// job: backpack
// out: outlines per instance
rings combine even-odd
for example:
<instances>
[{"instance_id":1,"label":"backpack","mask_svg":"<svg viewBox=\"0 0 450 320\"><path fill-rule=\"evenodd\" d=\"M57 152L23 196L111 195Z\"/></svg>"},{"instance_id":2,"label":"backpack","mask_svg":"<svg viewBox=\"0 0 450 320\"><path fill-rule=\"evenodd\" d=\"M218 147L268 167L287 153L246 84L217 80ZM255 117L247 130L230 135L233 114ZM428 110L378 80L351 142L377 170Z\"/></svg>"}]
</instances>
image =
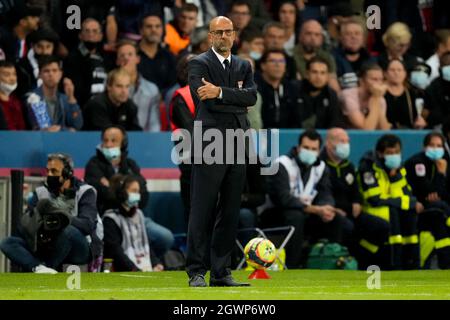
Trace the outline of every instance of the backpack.
<instances>
[{"instance_id":1,"label":"backpack","mask_svg":"<svg viewBox=\"0 0 450 320\"><path fill-rule=\"evenodd\" d=\"M349 255L348 248L337 243L329 243L327 239L322 239L312 247L308 257L306 269L326 269L331 270L335 269L352 270L358 270L358 264L355 258Z\"/></svg>"}]
</instances>

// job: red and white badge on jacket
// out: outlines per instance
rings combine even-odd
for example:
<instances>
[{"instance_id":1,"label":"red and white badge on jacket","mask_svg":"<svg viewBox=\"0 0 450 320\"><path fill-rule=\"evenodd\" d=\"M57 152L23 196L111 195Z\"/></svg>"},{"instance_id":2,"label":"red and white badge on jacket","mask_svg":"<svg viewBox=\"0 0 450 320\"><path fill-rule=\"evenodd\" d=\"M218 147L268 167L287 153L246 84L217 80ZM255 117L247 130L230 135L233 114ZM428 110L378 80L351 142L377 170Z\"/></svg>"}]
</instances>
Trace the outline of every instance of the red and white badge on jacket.
<instances>
[{"instance_id":1,"label":"red and white badge on jacket","mask_svg":"<svg viewBox=\"0 0 450 320\"><path fill-rule=\"evenodd\" d=\"M420 163L415 165L415 171L417 176L420 177L424 177L426 174L426 168L424 164L423 164Z\"/></svg>"}]
</instances>

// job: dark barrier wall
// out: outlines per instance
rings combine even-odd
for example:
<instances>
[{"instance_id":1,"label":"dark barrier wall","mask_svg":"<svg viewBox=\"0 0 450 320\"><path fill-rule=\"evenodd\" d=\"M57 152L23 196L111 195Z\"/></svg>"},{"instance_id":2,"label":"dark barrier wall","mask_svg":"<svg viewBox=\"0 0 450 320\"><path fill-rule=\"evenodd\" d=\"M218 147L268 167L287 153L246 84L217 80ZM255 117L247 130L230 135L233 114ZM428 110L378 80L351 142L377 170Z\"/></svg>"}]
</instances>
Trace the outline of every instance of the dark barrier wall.
<instances>
[{"instance_id":1,"label":"dark barrier wall","mask_svg":"<svg viewBox=\"0 0 450 320\"><path fill-rule=\"evenodd\" d=\"M14 132L2 131L0 135L0 168L44 168L46 164L46 154L53 152L66 152L73 156L76 168L83 168L87 162L95 153L96 146L100 143L100 132L79 132L75 133L65 132L58 133L36 132ZM136 160L141 168L176 168L171 159L171 152L173 144L170 139L170 133L129 133L129 144L130 156ZM364 152L373 148L378 137L385 132L377 131L373 132L357 131L349 131L352 149L351 160L356 164ZM403 144L403 155L404 159L421 150L423 138L427 131L402 131L389 131L399 135ZM297 144L298 137L302 130L280 130L280 154L286 153L292 146ZM324 137L326 131L320 131Z\"/></svg>"}]
</instances>

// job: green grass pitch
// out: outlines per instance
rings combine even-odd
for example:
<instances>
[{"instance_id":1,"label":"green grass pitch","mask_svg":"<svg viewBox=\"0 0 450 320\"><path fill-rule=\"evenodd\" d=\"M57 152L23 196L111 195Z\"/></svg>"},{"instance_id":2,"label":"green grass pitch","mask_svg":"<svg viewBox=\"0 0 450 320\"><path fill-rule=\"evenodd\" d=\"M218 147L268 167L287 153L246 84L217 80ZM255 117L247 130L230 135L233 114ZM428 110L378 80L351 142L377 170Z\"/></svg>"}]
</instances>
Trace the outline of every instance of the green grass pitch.
<instances>
[{"instance_id":1,"label":"green grass pitch","mask_svg":"<svg viewBox=\"0 0 450 320\"><path fill-rule=\"evenodd\" d=\"M64 273L53 275L42 275L18 273L6 273L0 274L0 299L123 299L206 300L210 299L219 300L290 300L311 299L315 300L360 299L450 299L450 271L433 270L396 272L392 271L381 271L381 288L369 290L367 286L367 280L370 275L362 271L289 270L280 272L269 272L272 278L268 280L249 280L251 287L231 288L188 288L187 283L187 275L183 272L139 273L81 273L80 289L71 290L67 288L67 281L70 274ZM241 281L247 281L248 271L237 271L232 273L235 278Z\"/></svg>"}]
</instances>

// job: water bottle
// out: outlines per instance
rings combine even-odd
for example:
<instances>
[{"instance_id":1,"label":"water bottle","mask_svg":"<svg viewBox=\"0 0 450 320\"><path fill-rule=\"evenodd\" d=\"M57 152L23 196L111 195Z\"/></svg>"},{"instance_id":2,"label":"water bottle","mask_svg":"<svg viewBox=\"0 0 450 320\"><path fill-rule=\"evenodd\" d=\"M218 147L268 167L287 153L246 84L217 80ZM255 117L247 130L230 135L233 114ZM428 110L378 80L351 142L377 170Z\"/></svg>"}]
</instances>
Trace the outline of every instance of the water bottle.
<instances>
[{"instance_id":1,"label":"water bottle","mask_svg":"<svg viewBox=\"0 0 450 320\"><path fill-rule=\"evenodd\" d=\"M48 114L46 105L44 101L40 100L31 104L31 108L34 114L37 123L40 129L44 129L50 127L51 125L51 120L49 114Z\"/></svg>"},{"instance_id":2,"label":"water bottle","mask_svg":"<svg viewBox=\"0 0 450 320\"><path fill-rule=\"evenodd\" d=\"M112 271L113 259L111 258L107 258L103 259L103 272L106 273L110 273Z\"/></svg>"}]
</instances>

